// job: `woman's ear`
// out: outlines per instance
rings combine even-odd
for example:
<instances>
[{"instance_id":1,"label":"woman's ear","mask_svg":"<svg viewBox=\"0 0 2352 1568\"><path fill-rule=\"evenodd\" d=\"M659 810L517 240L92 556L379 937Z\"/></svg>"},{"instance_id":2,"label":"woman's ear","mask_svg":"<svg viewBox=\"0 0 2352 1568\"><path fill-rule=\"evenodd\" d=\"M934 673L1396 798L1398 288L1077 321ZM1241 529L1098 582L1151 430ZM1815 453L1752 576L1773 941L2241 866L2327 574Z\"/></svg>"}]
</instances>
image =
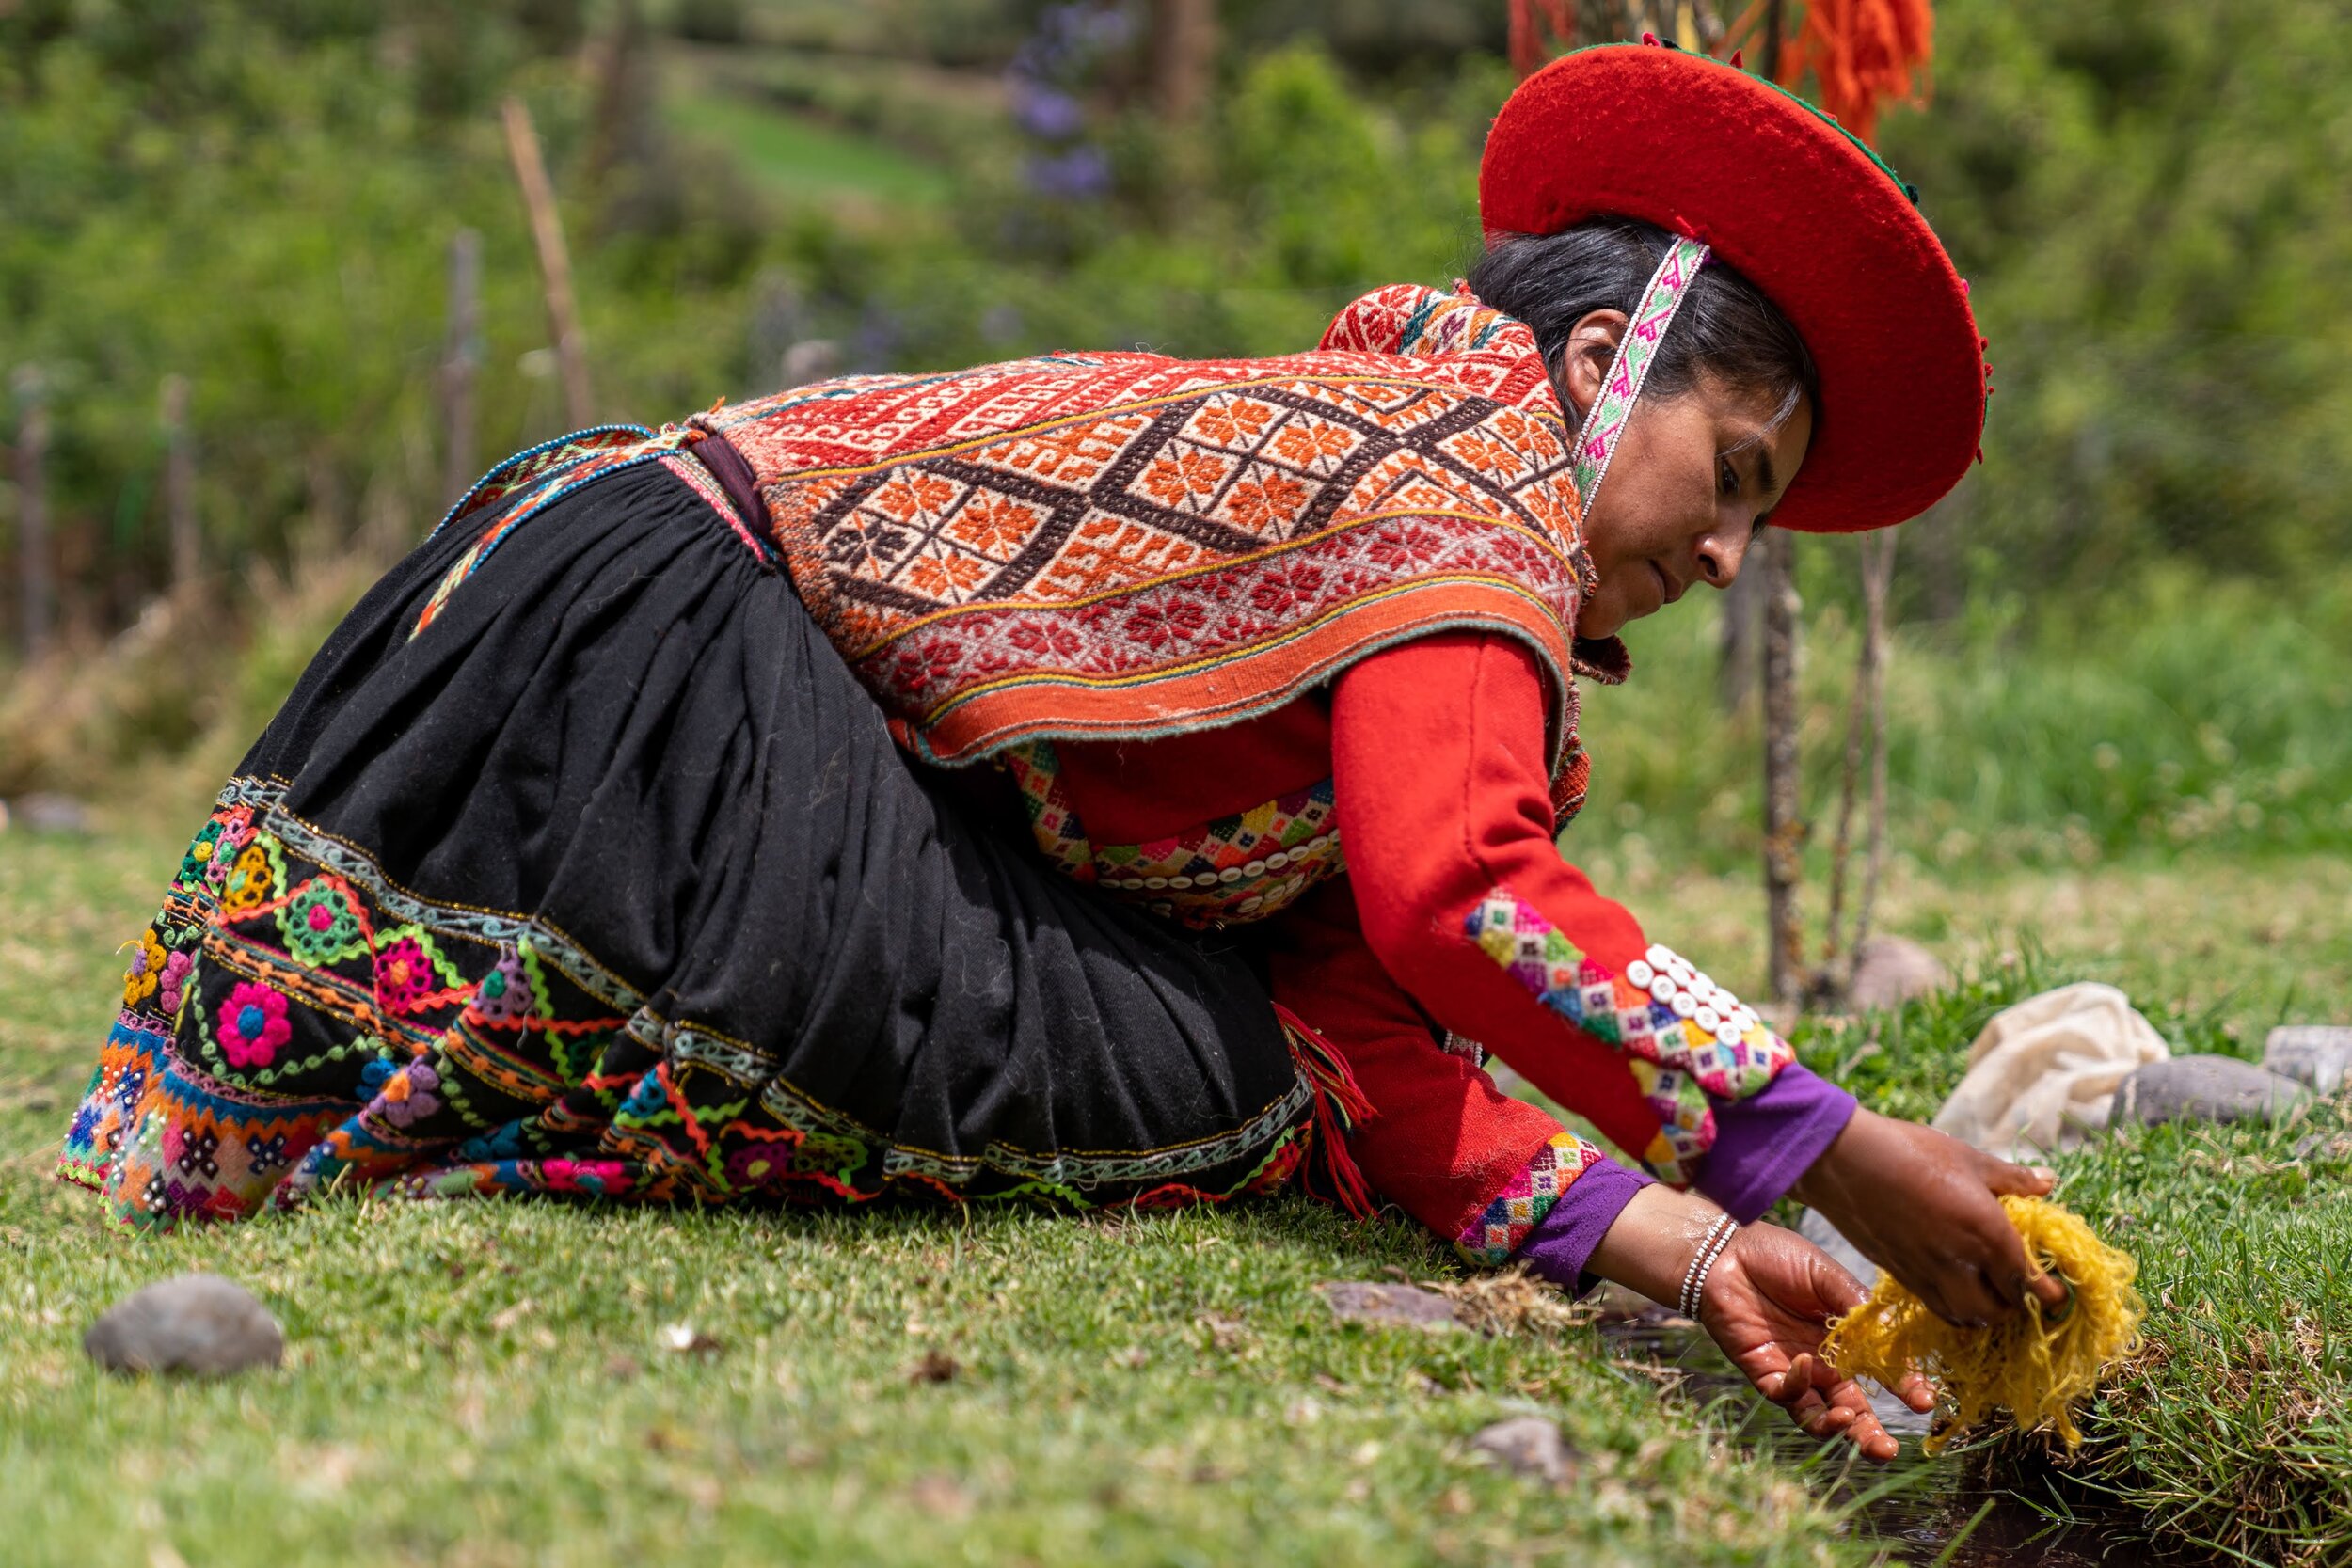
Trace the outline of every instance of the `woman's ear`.
<instances>
[{"instance_id":1,"label":"woman's ear","mask_svg":"<svg viewBox=\"0 0 2352 1568\"><path fill-rule=\"evenodd\" d=\"M1627 313L1613 309L1596 309L1578 320L1561 349L1553 379L1575 421L1581 421L1598 397L1629 323Z\"/></svg>"}]
</instances>

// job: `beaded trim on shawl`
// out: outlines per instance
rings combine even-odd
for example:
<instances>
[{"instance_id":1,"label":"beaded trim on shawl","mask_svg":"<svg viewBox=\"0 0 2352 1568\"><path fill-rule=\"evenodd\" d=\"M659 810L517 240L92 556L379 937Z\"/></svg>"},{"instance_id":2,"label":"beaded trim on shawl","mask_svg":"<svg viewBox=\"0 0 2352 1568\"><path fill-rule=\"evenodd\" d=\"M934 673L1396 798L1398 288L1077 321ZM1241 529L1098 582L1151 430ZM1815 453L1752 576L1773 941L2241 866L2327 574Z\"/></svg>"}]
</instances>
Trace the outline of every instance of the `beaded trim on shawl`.
<instances>
[{"instance_id":1,"label":"beaded trim on shawl","mask_svg":"<svg viewBox=\"0 0 2352 1568\"><path fill-rule=\"evenodd\" d=\"M1265 919L1291 906L1315 885L1345 871L1331 780L1200 825L1186 832L1137 846L1093 844L1060 781L1058 757L1051 741L1035 741L1007 749L1001 759L1023 795L1035 842L1057 870L1196 929Z\"/></svg>"},{"instance_id":2,"label":"beaded trim on shawl","mask_svg":"<svg viewBox=\"0 0 2352 1568\"><path fill-rule=\"evenodd\" d=\"M1572 677L1623 678L1622 647L1575 639L1575 609L1591 585L1561 412L1526 327L1470 301L1411 288L1381 291L1343 311L1317 353L1257 361L1181 361L1145 354L1054 355L948 375L850 377L703 416L748 460L801 596L918 756L952 766L1044 737L1144 738L1212 727L1274 709L1377 649L1451 627L1498 630L1529 643L1553 677L1552 769L1563 803L1581 791Z\"/></svg>"}]
</instances>

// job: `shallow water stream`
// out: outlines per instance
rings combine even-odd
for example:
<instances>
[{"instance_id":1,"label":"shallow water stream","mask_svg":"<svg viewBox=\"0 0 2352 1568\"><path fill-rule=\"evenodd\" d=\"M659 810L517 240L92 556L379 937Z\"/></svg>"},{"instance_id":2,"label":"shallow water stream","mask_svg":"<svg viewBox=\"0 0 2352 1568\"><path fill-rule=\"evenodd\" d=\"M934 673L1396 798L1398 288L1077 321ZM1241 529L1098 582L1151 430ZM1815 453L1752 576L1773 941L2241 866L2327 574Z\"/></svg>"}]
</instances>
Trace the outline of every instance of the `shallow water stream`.
<instances>
[{"instance_id":1,"label":"shallow water stream","mask_svg":"<svg viewBox=\"0 0 2352 1568\"><path fill-rule=\"evenodd\" d=\"M1727 1406L1742 1439L1766 1444L1790 1460L1814 1460L1805 1472L1809 1485L1835 1505L1851 1505L1853 1528L1889 1549L1892 1561L1933 1568L2201 1568L2241 1560L2201 1554L2160 1552L2139 1536L2135 1514L2072 1502L2039 1509L2020 1497L1988 1487L1959 1456L1928 1459L1919 1449L1928 1422L1887 1396L1879 1401L1881 1418L1904 1446L1901 1457L1885 1467L1844 1462L1844 1449L1824 1450L1753 1393L1706 1337L1679 1319L1604 1323L1599 1331L1635 1373L1702 1405ZM1883 1483L1899 1478L1905 1483L1883 1491Z\"/></svg>"}]
</instances>

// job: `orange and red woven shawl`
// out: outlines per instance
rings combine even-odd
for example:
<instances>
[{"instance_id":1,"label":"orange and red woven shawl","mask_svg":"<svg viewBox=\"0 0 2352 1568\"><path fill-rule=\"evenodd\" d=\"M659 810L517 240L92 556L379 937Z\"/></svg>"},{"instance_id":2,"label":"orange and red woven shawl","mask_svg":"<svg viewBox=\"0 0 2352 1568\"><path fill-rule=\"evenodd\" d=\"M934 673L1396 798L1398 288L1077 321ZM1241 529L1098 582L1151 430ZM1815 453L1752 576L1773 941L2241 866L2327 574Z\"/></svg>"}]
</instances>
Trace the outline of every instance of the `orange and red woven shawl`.
<instances>
[{"instance_id":1,"label":"orange and red woven shawl","mask_svg":"<svg viewBox=\"0 0 2352 1568\"><path fill-rule=\"evenodd\" d=\"M1052 356L946 375L856 377L723 408L693 421L722 435L749 463L798 592L915 754L944 764L974 761L1029 739L1145 737L1208 727L1277 707L1375 649L1451 626L1500 629L1529 641L1553 674L1555 777L1565 786L1575 754L1572 671L1611 678L1580 653L1571 628L1589 577L1562 418L1525 327L1459 298L1406 288L1369 296L1337 322L1323 352L1260 361L1183 361L1142 353ZM1446 350L1406 357L1352 345L1386 338ZM1418 309L1428 314L1399 337L1393 316Z\"/></svg>"}]
</instances>

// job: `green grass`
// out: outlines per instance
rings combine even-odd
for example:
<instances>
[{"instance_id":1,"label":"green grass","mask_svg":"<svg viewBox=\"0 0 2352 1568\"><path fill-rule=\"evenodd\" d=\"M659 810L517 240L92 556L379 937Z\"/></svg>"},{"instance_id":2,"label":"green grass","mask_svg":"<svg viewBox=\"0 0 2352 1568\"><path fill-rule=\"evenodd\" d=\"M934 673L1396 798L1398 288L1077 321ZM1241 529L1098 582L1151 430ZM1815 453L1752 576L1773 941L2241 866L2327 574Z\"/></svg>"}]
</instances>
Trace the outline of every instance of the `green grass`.
<instances>
[{"instance_id":1,"label":"green grass","mask_svg":"<svg viewBox=\"0 0 2352 1568\"><path fill-rule=\"evenodd\" d=\"M96 1199L49 1180L49 1158L110 1009L118 942L144 920L194 805L182 800L81 843L0 835L0 1505L11 1567L107 1561L218 1565L751 1561L1091 1563L1838 1563L1864 1560L1784 1467L1740 1454L1612 1366L1587 1332L1483 1337L1338 1327L1312 1290L1327 1279L1447 1272L1430 1240L1406 1225L1349 1226L1306 1201L1111 1221L1021 1212L854 1215L605 1212L523 1202L425 1207L338 1201L296 1215L143 1241L101 1229ZM98 1310L144 1282L201 1267L247 1282L282 1319L291 1343L285 1369L215 1386L113 1379L84 1361L77 1338ZM1556 1416L1583 1457L1577 1485L1557 1495L1482 1466L1464 1445L1480 1425L1528 1409ZM708 1354L669 1349L663 1330L682 1323L717 1342ZM955 1363L946 1382L914 1377L933 1352Z\"/></svg>"},{"instance_id":2,"label":"green grass","mask_svg":"<svg viewBox=\"0 0 2352 1568\"><path fill-rule=\"evenodd\" d=\"M1952 625L1899 626L1888 685L1892 847L1943 878L2025 867L2087 869L2119 859L2211 849L2239 855L2352 854L2352 576L2314 577L2290 594L2153 567L2135 571L2103 602L2046 606L2034 617L1990 603ZM1701 613L1668 614L1631 628L1636 675L1624 689L1586 690L1582 731L1596 761L1591 803L1574 832L1581 841L1632 839L1686 863L1752 866L1758 847L1759 744L1753 704L1726 723L1715 707L1717 621L1712 603ZM1854 556L1848 541L1805 540L1804 741L1815 874L1826 863L1856 643L1847 610Z\"/></svg>"},{"instance_id":3,"label":"green grass","mask_svg":"<svg viewBox=\"0 0 2352 1568\"><path fill-rule=\"evenodd\" d=\"M873 206L933 206L947 200L954 184L946 168L911 155L872 135L837 127L741 93L709 72L681 64L667 75L661 111L672 127L695 142L724 146L741 170L756 183L787 199L822 202L848 199Z\"/></svg>"},{"instance_id":4,"label":"green grass","mask_svg":"<svg viewBox=\"0 0 2352 1568\"><path fill-rule=\"evenodd\" d=\"M2273 1124L2118 1129L2056 1159L2062 1199L2140 1262L2139 1288L2149 1303L2146 1352L2117 1378L2081 1421L2089 1441L2074 1460L2055 1460L2040 1443L1996 1442L1979 1456L1996 1480L2031 1497L2072 1499L2140 1516L2150 1539L2276 1564L2352 1563L2352 1094L2335 1104L2316 1103ZM1798 1048L1806 1064L1845 1081L1865 1102L1901 1116L1930 1115L1959 1076L1963 1052L1984 1021L2003 1006L2097 968L2033 949L1892 1016L1801 1028ZM2218 1019L2150 1005L2151 1015L2180 1048L2228 1051L2235 1045Z\"/></svg>"}]
</instances>

